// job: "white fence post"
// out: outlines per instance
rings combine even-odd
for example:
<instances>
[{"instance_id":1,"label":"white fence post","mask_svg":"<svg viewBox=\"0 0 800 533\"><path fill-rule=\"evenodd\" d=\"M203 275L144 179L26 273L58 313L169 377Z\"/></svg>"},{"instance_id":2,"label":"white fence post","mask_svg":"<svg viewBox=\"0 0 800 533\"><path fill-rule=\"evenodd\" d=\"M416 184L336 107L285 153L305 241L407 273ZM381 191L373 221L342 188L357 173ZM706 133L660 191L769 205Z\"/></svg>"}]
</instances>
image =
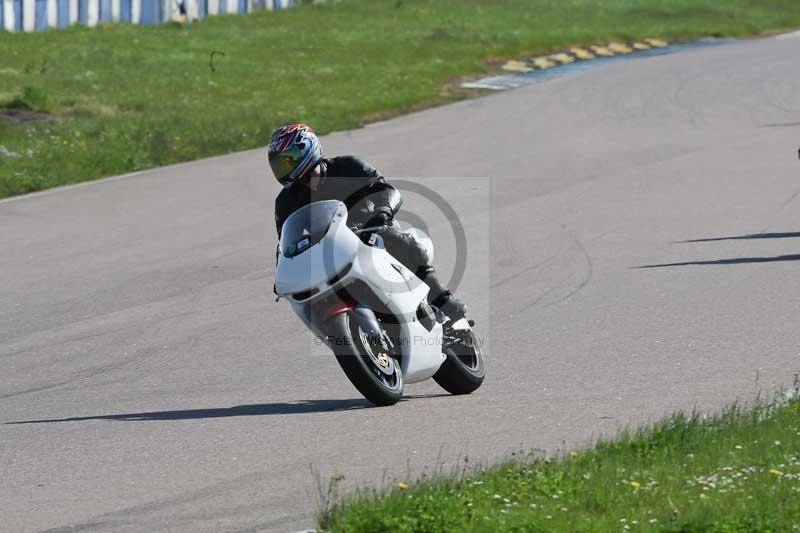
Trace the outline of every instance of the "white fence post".
<instances>
[{"instance_id":1,"label":"white fence post","mask_svg":"<svg viewBox=\"0 0 800 533\"><path fill-rule=\"evenodd\" d=\"M24 31L29 32L45 28L56 28L64 24L71 25L83 23L90 27L96 26L100 22L101 10L104 21L118 22L123 19L122 2L127 0L86 0L0 0L0 13L2 20L0 31ZM299 0L184 0L188 20L196 20L203 16L213 16L221 13L238 14L247 14L262 8L271 10L295 7ZM128 19L127 6L124 18L132 24L142 24L142 1L155 2L156 5L147 4L145 12L149 13L156 8L155 20L151 20L148 14L148 23L160 23L178 20L179 0L128 0L130 4L130 19ZM21 28L16 26L21 19ZM44 20L37 20L40 14Z\"/></svg>"},{"instance_id":2,"label":"white fence post","mask_svg":"<svg viewBox=\"0 0 800 533\"><path fill-rule=\"evenodd\" d=\"M96 26L98 22L99 16L99 0L85 0L87 3L87 26L92 27Z\"/></svg>"},{"instance_id":3,"label":"white fence post","mask_svg":"<svg viewBox=\"0 0 800 533\"><path fill-rule=\"evenodd\" d=\"M57 0L47 0L47 26L52 28L57 27L58 23Z\"/></svg>"},{"instance_id":4,"label":"white fence post","mask_svg":"<svg viewBox=\"0 0 800 533\"><path fill-rule=\"evenodd\" d=\"M35 18L36 4L35 0L23 0L22 12L23 30L27 32L35 31Z\"/></svg>"},{"instance_id":5,"label":"white fence post","mask_svg":"<svg viewBox=\"0 0 800 533\"><path fill-rule=\"evenodd\" d=\"M198 0L186 0L186 15L189 21L193 21L199 19L200 17L198 2Z\"/></svg>"},{"instance_id":6,"label":"white fence post","mask_svg":"<svg viewBox=\"0 0 800 533\"><path fill-rule=\"evenodd\" d=\"M2 0L3 15L4 29L11 32L15 31L15 14L13 0Z\"/></svg>"},{"instance_id":7,"label":"white fence post","mask_svg":"<svg viewBox=\"0 0 800 533\"><path fill-rule=\"evenodd\" d=\"M141 0L131 0L131 24L139 24L141 19Z\"/></svg>"}]
</instances>

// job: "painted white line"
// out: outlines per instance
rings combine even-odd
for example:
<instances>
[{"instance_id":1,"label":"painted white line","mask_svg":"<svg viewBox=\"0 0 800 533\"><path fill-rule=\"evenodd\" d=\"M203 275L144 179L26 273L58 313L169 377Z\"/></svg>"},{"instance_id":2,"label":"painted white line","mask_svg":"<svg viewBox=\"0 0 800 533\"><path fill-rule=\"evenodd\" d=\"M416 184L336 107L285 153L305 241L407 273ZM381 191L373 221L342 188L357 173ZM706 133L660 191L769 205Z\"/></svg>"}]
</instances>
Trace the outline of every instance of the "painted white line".
<instances>
[{"instance_id":1,"label":"painted white line","mask_svg":"<svg viewBox=\"0 0 800 533\"><path fill-rule=\"evenodd\" d=\"M787 39L793 39L800 38L800 31L795 31L793 32L781 34L773 38L780 40Z\"/></svg>"},{"instance_id":2,"label":"painted white line","mask_svg":"<svg viewBox=\"0 0 800 533\"><path fill-rule=\"evenodd\" d=\"M263 148L252 149L229 153L197 160L183 162L161 167L155 167L141 170L125 174L60 186L48 189L0 199L0 205L7 203L48 196L70 190L93 186L148 174L163 171L161 170L178 168L201 164L207 161L216 159L240 156L249 152L261 151Z\"/></svg>"}]
</instances>

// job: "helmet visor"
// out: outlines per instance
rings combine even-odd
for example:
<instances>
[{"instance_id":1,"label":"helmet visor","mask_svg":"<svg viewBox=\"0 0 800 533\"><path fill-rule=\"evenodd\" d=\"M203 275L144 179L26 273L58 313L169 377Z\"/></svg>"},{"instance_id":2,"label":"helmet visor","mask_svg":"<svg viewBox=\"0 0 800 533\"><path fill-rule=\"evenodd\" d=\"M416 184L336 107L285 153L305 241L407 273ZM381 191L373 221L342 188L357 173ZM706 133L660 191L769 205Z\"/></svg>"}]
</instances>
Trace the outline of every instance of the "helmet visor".
<instances>
[{"instance_id":1,"label":"helmet visor","mask_svg":"<svg viewBox=\"0 0 800 533\"><path fill-rule=\"evenodd\" d=\"M293 148L286 151L269 155L269 162L272 170L276 178L282 185L286 185L292 181L289 176L301 159L299 149Z\"/></svg>"}]
</instances>

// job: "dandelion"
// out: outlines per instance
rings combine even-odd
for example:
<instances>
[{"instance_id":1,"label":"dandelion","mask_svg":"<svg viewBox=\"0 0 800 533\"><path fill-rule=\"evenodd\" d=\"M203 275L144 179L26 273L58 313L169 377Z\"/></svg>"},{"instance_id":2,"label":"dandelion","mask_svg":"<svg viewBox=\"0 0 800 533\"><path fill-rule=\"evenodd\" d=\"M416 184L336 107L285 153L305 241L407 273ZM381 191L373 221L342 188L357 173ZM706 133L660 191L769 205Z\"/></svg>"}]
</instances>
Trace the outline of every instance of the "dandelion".
<instances>
[{"instance_id":1,"label":"dandelion","mask_svg":"<svg viewBox=\"0 0 800 533\"><path fill-rule=\"evenodd\" d=\"M577 458L579 454L575 451L571 451L570 453L570 457L573 458Z\"/></svg>"},{"instance_id":2,"label":"dandelion","mask_svg":"<svg viewBox=\"0 0 800 533\"><path fill-rule=\"evenodd\" d=\"M409 485L401 481L397 485L399 489L404 490L408 489L409 487Z\"/></svg>"},{"instance_id":3,"label":"dandelion","mask_svg":"<svg viewBox=\"0 0 800 533\"><path fill-rule=\"evenodd\" d=\"M769 470L769 473L773 475L779 476L783 473L780 470L773 468Z\"/></svg>"},{"instance_id":4,"label":"dandelion","mask_svg":"<svg viewBox=\"0 0 800 533\"><path fill-rule=\"evenodd\" d=\"M634 480L629 482L630 486L634 488L634 489L638 489L641 486L639 482Z\"/></svg>"}]
</instances>

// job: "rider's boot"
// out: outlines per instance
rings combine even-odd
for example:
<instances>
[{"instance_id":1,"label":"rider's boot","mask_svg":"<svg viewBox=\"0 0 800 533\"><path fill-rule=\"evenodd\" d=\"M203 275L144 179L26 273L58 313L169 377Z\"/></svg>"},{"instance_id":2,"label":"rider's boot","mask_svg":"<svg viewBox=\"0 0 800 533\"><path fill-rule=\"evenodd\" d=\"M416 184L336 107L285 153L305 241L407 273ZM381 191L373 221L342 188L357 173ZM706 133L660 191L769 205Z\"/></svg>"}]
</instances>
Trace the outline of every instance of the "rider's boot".
<instances>
[{"instance_id":1,"label":"rider's boot","mask_svg":"<svg viewBox=\"0 0 800 533\"><path fill-rule=\"evenodd\" d=\"M434 267L430 266L425 266L418 269L417 276L429 286L430 290L428 294L428 302L435 306L454 322L466 316L467 310L467 306L442 285L437 276Z\"/></svg>"}]
</instances>

